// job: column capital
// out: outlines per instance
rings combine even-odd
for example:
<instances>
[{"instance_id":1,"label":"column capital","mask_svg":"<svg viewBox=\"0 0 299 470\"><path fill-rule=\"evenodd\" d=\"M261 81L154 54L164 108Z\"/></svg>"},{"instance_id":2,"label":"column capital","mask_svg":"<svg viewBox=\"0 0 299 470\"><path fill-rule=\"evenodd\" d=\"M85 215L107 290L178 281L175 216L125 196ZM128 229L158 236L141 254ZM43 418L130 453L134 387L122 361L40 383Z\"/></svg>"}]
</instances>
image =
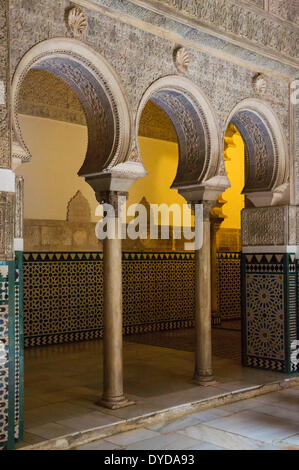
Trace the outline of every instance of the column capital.
<instances>
[{"instance_id":1,"label":"column capital","mask_svg":"<svg viewBox=\"0 0 299 470\"><path fill-rule=\"evenodd\" d=\"M215 177L199 185L195 185L177 188L179 193L184 197L189 204L203 204L205 212L210 206L210 210L217 205L218 197L224 192L228 185L223 183L222 179L217 178L219 177Z\"/></svg>"}]
</instances>

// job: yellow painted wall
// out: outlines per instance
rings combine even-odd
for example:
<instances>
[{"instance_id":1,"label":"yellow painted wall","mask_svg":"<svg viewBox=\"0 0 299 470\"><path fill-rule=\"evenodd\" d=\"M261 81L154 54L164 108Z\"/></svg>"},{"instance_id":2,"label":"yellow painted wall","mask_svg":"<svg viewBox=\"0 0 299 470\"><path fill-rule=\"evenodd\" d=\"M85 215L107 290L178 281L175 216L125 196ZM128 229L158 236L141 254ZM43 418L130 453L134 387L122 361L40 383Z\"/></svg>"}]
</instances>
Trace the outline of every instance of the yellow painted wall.
<instances>
[{"instance_id":1,"label":"yellow painted wall","mask_svg":"<svg viewBox=\"0 0 299 470\"><path fill-rule=\"evenodd\" d=\"M244 144L241 136L235 127L235 132L232 137L229 137L229 130L226 135L226 139L227 148L225 152L225 163L227 174L231 184L231 188L227 189L222 195L223 199L227 201L227 203L223 205L222 211L226 218L220 227L223 229L228 228L241 229L241 211L244 207L244 198L241 194L244 187L245 171L244 172L245 167Z\"/></svg>"},{"instance_id":2,"label":"yellow painted wall","mask_svg":"<svg viewBox=\"0 0 299 470\"><path fill-rule=\"evenodd\" d=\"M21 165L15 173L24 176L25 182L25 218L65 220L67 204L79 188L88 200L91 208L92 215L94 214L97 204L92 188L82 178L78 177L77 173L83 162L87 144L87 128L83 126L42 118L20 115L20 123L25 141L32 155L32 162ZM175 177L178 163L178 147L176 143L162 141L145 137L140 137L139 142L142 159L149 176L137 181L133 184L129 193L128 204L139 203L144 196L151 203L183 204L185 200L174 190L169 189ZM93 221L98 219L94 216Z\"/></svg>"},{"instance_id":3,"label":"yellow painted wall","mask_svg":"<svg viewBox=\"0 0 299 470\"><path fill-rule=\"evenodd\" d=\"M83 163L87 146L87 130L85 126L42 118L20 115L20 123L25 141L32 155L31 163L22 164L15 173L24 176L25 186L25 218L65 220L68 202L79 188L82 193L89 201L93 214L97 205L93 190L82 178L78 177L77 173Z\"/></svg>"},{"instance_id":4,"label":"yellow painted wall","mask_svg":"<svg viewBox=\"0 0 299 470\"><path fill-rule=\"evenodd\" d=\"M139 146L143 164L148 174L149 175L135 182L130 189L129 195L128 204L139 203L144 196L150 204L160 204L164 203L168 205L177 204L182 208L182 205L186 203L185 199L179 194L177 190L171 190L170 188L175 178L178 165L178 147L177 143L170 142L144 137L139 137Z\"/></svg>"},{"instance_id":5,"label":"yellow painted wall","mask_svg":"<svg viewBox=\"0 0 299 470\"><path fill-rule=\"evenodd\" d=\"M97 217L93 215L97 206L97 202L92 189L77 173L83 162L85 155L87 143L87 128L83 126L47 119L21 115L20 122L24 138L32 154L32 162L21 165L15 173L24 176L25 182L25 218L65 220L68 202L79 188L88 200L91 208L92 220L96 221ZM135 182L130 189L128 204L139 203L144 196L149 203L158 204L165 203L169 205L176 203L180 205L185 204L184 198L175 190L170 189L176 174L178 162L178 147L176 143L143 137L139 137L140 150L143 163L149 176ZM239 132L226 140L229 144L226 153L226 168L232 187L224 192L223 197L227 202L223 207L223 212L227 217L223 223L221 228L240 228L240 212L244 205L244 197L240 195L244 185L244 145Z\"/></svg>"}]
</instances>

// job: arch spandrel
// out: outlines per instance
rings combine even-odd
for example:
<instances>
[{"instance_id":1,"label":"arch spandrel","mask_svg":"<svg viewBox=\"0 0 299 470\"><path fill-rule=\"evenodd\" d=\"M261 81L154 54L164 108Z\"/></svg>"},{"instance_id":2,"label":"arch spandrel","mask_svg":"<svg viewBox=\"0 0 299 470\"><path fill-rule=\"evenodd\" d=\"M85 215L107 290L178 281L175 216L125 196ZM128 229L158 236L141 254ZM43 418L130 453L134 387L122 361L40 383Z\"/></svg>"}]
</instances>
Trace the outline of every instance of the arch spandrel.
<instances>
[{"instance_id":1,"label":"arch spandrel","mask_svg":"<svg viewBox=\"0 0 299 470\"><path fill-rule=\"evenodd\" d=\"M20 88L26 75L31 68L38 68L47 70L65 81L75 92L80 100L85 113L88 129L88 147L85 160L79 172L80 176L86 177L98 174L122 162L126 159L129 148L131 135L131 119L124 93L112 68L103 57L79 41L74 39L61 38L43 41L30 49L20 62L13 77L12 90L12 117L14 133L14 142L13 149L17 150L14 158L23 162L30 161L31 157L30 153L23 138L18 119L18 104Z\"/></svg>"}]
</instances>

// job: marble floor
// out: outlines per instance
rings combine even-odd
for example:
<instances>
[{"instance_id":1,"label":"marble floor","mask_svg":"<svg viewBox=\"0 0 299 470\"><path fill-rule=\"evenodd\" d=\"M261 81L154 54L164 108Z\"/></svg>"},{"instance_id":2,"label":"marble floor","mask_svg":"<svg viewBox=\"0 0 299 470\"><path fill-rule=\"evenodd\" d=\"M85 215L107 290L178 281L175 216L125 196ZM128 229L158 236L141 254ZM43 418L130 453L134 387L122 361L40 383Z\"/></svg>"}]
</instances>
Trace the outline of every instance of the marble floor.
<instances>
[{"instance_id":1,"label":"marble floor","mask_svg":"<svg viewBox=\"0 0 299 470\"><path fill-rule=\"evenodd\" d=\"M124 341L124 353L125 389L128 396L136 402L134 406L112 411L101 407L97 404L102 390L102 342L97 340L88 342L31 349L25 350L25 406L24 419L25 427L24 442L17 445L20 447L97 427L121 422L125 420L188 403L218 396L224 393L240 390L285 379L287 376L283 374L243 368L238 361L214 355L213 365L217 381L216 385L211 387L197 387L192 381L194 356L192 352Z\"/></svg>"},{"instance_id":2,"label":"marble floor","mask_svg":"<svg viewBox=\"0 0 299 470\"><path fill-rule=\"evenodd\" d=\"M149 333L126 336L126 341L180 350L194 352L196 343L195 338L195 331L192 327L191 329L180 329L172 331L164 331ZM230 358L235 360L241 362L241 338L240 321L233 321L231 322L222 322L222 325L218 327L213 327L212 332L213 355L222 358Z\"/></svg>"},{"instance_id":3,"label":"marble floor","mask_svg":"<svg viewBox=\"0 0 299 470\"><path fill-rule=\"evenodd\" d=\"M77 447L75 450L211 450L299 450L299 387L294 388L235 403L196 413L161 424L141 428L121 433Z\"/></svg>"}]
</instances>

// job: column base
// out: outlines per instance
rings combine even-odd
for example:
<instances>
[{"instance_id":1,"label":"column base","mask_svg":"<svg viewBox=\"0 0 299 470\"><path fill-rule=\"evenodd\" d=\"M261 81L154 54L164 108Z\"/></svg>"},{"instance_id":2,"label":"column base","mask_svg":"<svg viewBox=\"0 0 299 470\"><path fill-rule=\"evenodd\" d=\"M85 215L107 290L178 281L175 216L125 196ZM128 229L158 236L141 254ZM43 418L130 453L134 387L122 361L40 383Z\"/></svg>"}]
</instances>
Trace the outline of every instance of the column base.
<instances>
[{"instance_id":1,"label":"column base","mask_svg":"<svg viewBox=\"0 0 299 470\"><path fill-rule=\"evenodd\" d=\"M109 409L114 410L126 407L133 405L135 405L135 401L131 400L128 399L124 396L120 397L108 399L103 396L98 403L98 405Z\"/></svg>"},{"instance_id":2,"label":"column base","mask_svg":"<svg viewBox=\"0 0 299 470\"><path fill-rule=\"evenodd\" d=\"M193 382L197 385L209 387L207 386L215 386L217 383L213 375L211 374L205 375L195 374L193 380Z\"/></svg>"}]
</instances>

